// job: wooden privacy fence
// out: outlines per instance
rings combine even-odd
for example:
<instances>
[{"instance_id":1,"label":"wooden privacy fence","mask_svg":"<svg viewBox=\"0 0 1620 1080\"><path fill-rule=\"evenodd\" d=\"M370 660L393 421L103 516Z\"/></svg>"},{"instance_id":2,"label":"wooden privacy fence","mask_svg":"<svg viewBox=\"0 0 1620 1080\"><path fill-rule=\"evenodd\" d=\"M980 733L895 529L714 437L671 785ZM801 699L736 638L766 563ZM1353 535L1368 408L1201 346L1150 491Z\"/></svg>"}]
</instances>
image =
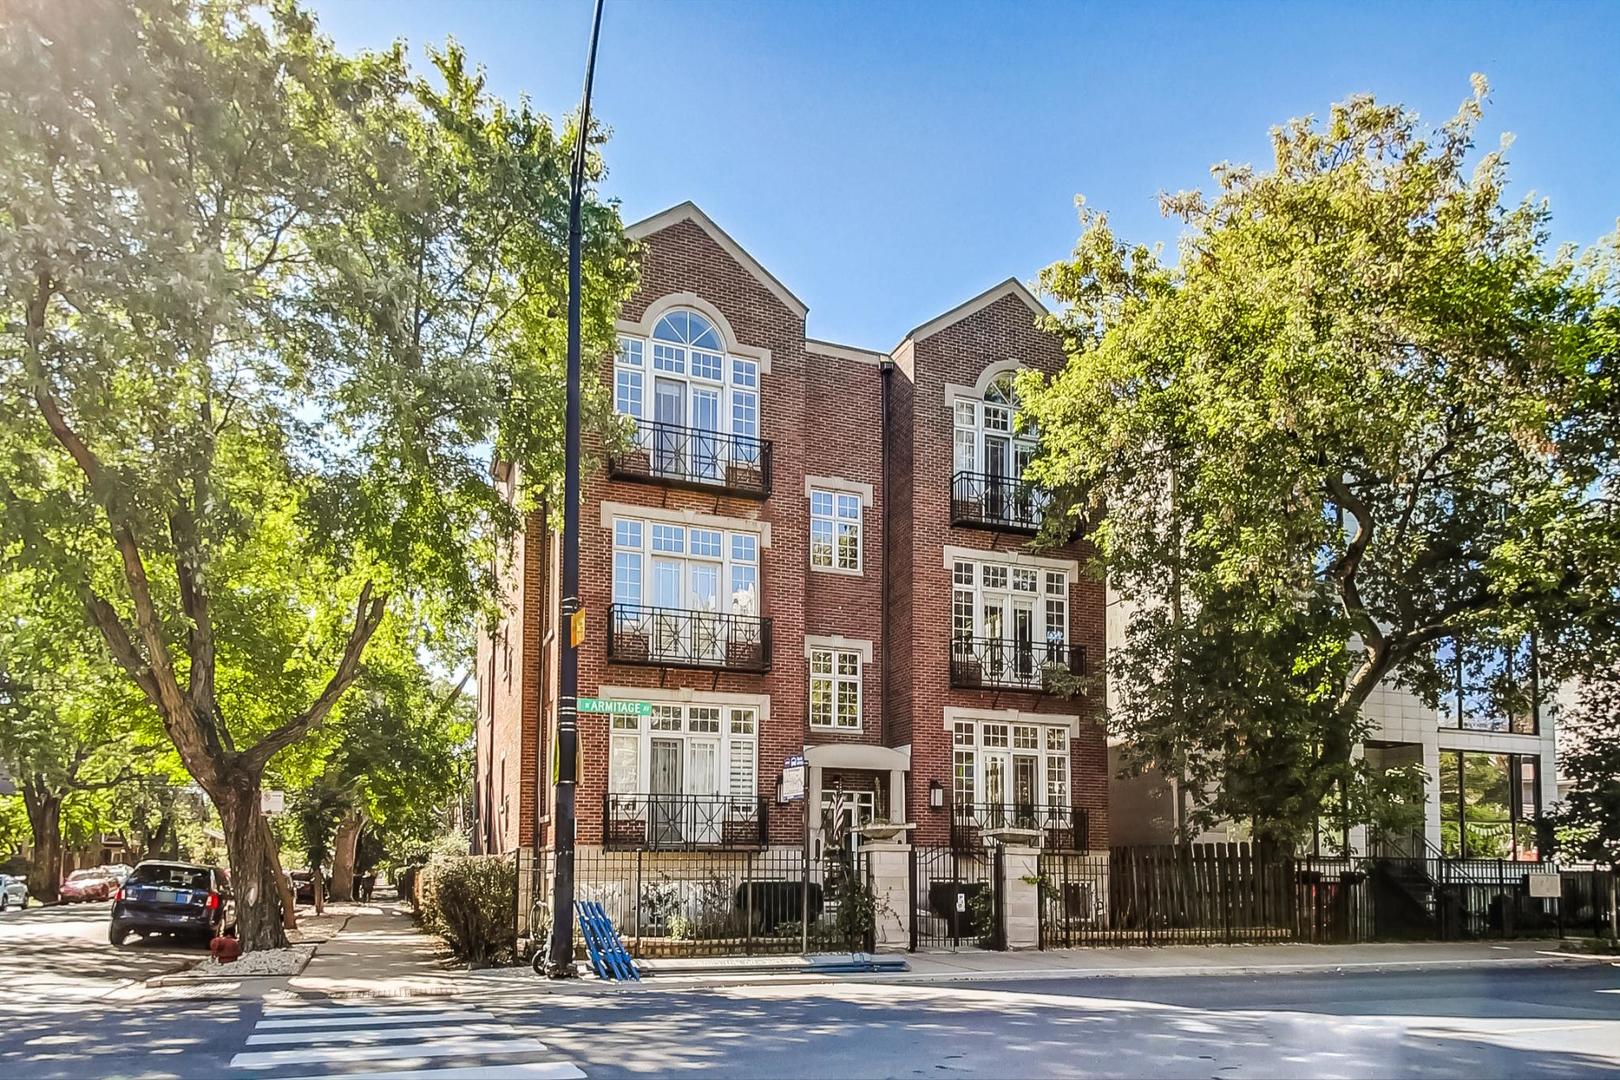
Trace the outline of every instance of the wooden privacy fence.
<instances>
[{"instance_id":1,"label":"wooden privacy fence","mask_svg":"<svg viewBox=\"0 0 1620 1080\"><path fill-rule=\"evenodd\" d=\"M1107 853L1044 853L1039 860L1041 939L1043 946L1191 944L1282 941L1338 942L1362 939L1366 933L1365 872L1352 860L1267 855L1247 843L1118 847Z\"/></svg>"}]
</instances>

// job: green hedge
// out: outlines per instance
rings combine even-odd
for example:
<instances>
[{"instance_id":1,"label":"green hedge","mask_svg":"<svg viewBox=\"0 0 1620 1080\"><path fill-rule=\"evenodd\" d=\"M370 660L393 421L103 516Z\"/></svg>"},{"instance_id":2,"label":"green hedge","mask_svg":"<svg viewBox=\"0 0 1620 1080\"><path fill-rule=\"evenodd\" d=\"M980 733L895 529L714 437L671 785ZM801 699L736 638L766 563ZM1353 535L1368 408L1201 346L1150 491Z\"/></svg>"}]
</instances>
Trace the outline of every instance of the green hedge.
<instances>
[{"instance_id":1,"label":"green hedge","mask_svg":"<svg viewBox=\"0 0 1620 1080\"><path fill-rule=\"evenodd\" d=\"M444 938L457 956L476 968L515 962L516 952L515 913L516 891L516 867L511 859L500 856L466 856L435 859L418 873L421 916L426 929Z\"/></svg>"}]
</instances>

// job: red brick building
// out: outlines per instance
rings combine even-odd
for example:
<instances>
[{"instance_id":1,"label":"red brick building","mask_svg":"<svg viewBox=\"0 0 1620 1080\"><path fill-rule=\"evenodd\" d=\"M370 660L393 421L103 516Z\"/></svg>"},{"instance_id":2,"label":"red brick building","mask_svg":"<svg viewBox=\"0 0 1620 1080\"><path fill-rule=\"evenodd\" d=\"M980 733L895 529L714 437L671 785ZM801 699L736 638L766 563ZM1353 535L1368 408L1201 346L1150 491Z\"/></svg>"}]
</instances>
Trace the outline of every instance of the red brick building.
<instances>
[{"instance_id":1,"label":"red brick building","mask_svg":"<svg viewBox=\"0 0 1620 1080\"><path fill-rule=\"evenodd\" d=\"M597 372L636 434L618 451L587 443L580 582L587 621L578 692L622 711L582 713L577 839L583 847L674 849L796 847L804 841L806 804L815 841L835 804L853 825L872 817L914 823L913 842L979 844L987 827L1029 828L1048 846L1106 846L1107 773L1099 694L1084 699L1053 693L1053 667L1081 673L1100 666L1103 650L1103 587L1081 574L1082 544L1032 552L1044 499L1018 477L1034 446L1014 429L1010 375L1022 366L1055 371L1064 360L1056 339L1035 325L1041 305L1011 280L916 328L888 354L806 338L806 305L690 202L630 227L642 246L640 286L618 319L619 349ZM509 586L508 618L479 644L475 847L492 852L550 845L551 730L556 716L558 541L538 515L496 569ZM806 758L806 800L779 801L784 765ZM495 480L510 491L518 479L500 465Z\"/></svg>"}]
</instances>

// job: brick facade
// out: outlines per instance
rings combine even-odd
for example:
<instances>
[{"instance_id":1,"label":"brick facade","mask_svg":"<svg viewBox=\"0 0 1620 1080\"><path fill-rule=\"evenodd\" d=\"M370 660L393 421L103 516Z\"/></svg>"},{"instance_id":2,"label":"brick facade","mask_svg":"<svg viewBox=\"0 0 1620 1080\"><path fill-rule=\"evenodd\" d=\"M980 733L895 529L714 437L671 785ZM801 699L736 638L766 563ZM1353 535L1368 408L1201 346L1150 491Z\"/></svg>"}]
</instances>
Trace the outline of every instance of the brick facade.
<instances>
[{"instance_id":1,"label":"brick facade","mask_svg":"<svg viewBox=\"0 0 1620 1080\"><path fill-rule=\"evenodd\" d=\"M758 732L757 789L767 800L770 842L795 845L803 835L802 804L776 805L776 783L789 756L838 742L910 750L905 813L923 842L942 842L950 815L927 807L929 781L950 782L950 749L943 711L949 707L1084 715L1072 744L1070 778L1073 804L1091 809L1092 844L1106 844L1106 764L1102 731L1080 704L1029 693L949 690L950 572L943 563L946 545L990 551L1020 548L1025 537L951 527L949 509L953 438L946 384L974 385L988 365L1011 358L1050 371L1063 362L1056 340L1036 328L1030 300L1008 294L935 321L887 354L806 340L803 306L694 207L687 203L630 229L643 250L639 286L618 320L622 333L644 335L660 314L685 306L710 316L737 354L760 358L758 435L772 444L772 486L767 499L611 477L603 464L604 447L588 436L581 527L581 588L588 633L580 654L580 695L705 703L747 699L768 703ZM772 620L772 662L765 674L609 663L607 642L613 568L612 518L638 516L702 526L720 523L761 534L759 612ZM549 841L549 762L542 744L555 719L556 624L559 607L557 545L537 517L498 570L509 585L510 616L479 644L480 701L475 801L480 843L493 851ZM845 639L852 650L871 652L862 669L862 712L859 732L809 726L807 636ZM809 478L827 478L838 490L863 492L860 573L811 569ZM580 844L602 843L610 738L607 717L580 716L582 768L577 801ZM1103 647L1102 588L1082 578L1070 593L1070 635L1099 663ZM888 776L842 768L825 770L824 782L844 777L846 789L884 790ZM1071 545L1046 557L1080 559L1084 549ZM599 374L612 387L615 359L607 357Z\"/></svg>"}]
</instances>

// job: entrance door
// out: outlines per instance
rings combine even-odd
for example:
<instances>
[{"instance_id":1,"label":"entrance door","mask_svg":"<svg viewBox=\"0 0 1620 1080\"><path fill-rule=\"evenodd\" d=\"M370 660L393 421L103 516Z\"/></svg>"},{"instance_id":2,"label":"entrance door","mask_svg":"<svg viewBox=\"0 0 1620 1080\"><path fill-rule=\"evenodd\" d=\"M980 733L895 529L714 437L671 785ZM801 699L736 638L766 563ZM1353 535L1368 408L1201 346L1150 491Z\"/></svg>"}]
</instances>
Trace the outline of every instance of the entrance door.
<instances>
[{"instance_id":1,"label":"entrance door","mask_svg":"<svg viewBox=\"0 0 1620 1080\"><path fill-rule=\"evenodd\" d=\"M720 796L719 740L688 738L686 749L686 801L690 809L687 818L686 836L689 842L700 845L718 844L722 838L724 803Z\"/></svg>"},{"instance_id":2,"label":"entrance door","mask_svg":"<svg viewBox=\"0 0 1620 1080\"><path fill-rule=\"evenodd\" d=\"M718 435L720 428L720 395L718 390L693 387L692 393L692 426L694 430L692 438L693 474L697 477L710 480L720 480L723 476L723 464Z\"/></svg>"},{"instance_id":3,"label":"entrance door","mask_svg":"<svg viewBox=\"0 0 1620 1080\"><path fill-rule=\"evenodd\" d=\"M1015 755L1012 760L1012 820L1015 827L1035 829L1040 827L1037 810L1039 793L1038 757L1031 755Z\"/></svg>"},{"instance_id":4,"label":"entrance door","mask_svg":"<svg viewBox=\"0 0 1620 1080\"><path fill-rule=\"evenodd\" d=\"M654 389L654 427L653 468L656 473L683 475L685 471L686 411L686 383L666 378L656 378Z\"/></svg>"},{"instance_id":5,"label":"entrance door","mask_svg":"<svg viewBox=\"0 0 1620 1080\"><path fill-rule=\"evenodd\" d=\"M1026 683L1033 680L1038 669L1034 646L1034 614L1032 601L1014 599L1012 612L1013 630L1014 673L1017 681Z\"/></svg>"},{"instance_id":6,"label":"entrance door","mask_svg":"<svg viewBox=\"0 0 1620 1080\"><path fill-rule=\"evenodd\" d=\"M653 738L650 745L649 796L650 829L654 846L679 846L684 840L682 804L683 782L683 749L681 740Z\"/></svg>"},{"instance_id":7,"label":"entrance door","mask_svg":"<svg viewBox=\"0 0 1620 1080\"><path fill-rule=\"evenodd\" d=\"M1010 757L1004 752L982 751L984 775L983 796L985 807L983 827L989 829L1005 828L1009 823L1006 812L1009 798L1009 779Z\"/></svg>"},{"instance_id":8,"label":"entrance door","mask_svg":"<svg viewBox=\"0 0 1620 1080\"><path fill-rule=\"evenodd\" d=\"M988 435L984 435L985 486L985 509L987 517L998 520L1010 517L1009 482L1012 478L1011 441L1007 437Z\"/></svg>"}]
</instances>

